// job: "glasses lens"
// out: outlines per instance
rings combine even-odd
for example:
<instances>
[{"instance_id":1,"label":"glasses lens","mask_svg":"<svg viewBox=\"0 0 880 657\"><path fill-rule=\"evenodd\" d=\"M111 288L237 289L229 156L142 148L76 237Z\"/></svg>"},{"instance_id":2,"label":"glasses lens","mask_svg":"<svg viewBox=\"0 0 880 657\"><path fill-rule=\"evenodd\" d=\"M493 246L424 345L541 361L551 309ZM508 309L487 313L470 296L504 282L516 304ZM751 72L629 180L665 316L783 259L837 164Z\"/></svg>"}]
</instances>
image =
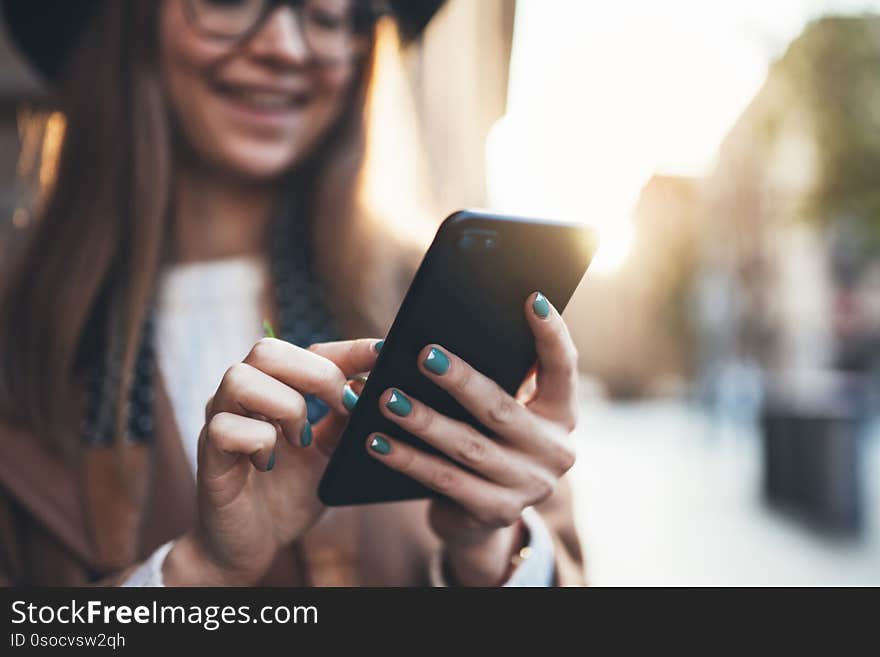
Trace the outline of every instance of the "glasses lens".
<instances>
[{"instance_id":1,"label":"glasses lens","mask_svg":"<svg viewBox=\"0 0 880 657\"><path fill-rule=\"evenodd\" d=\"M242 35L252 28L261 18L267 6L268 0L189 0L189 4L193 18L200 28L206 32L221 37L234 37Z\"/></svg>"},{"instance_id":2,"label":"glasses lens","mask_svg":"<svg viewBox=\"0 0 880 657\"><path fill-rule=\"evenodd\" d=\"M367 37L359 28L356 12L358 8L355 0L306 0L302 5L300 16L304 36L312 53L319 59L333 61L349 59L363 51L367 42Z\"/></svg>"}]
</instances>

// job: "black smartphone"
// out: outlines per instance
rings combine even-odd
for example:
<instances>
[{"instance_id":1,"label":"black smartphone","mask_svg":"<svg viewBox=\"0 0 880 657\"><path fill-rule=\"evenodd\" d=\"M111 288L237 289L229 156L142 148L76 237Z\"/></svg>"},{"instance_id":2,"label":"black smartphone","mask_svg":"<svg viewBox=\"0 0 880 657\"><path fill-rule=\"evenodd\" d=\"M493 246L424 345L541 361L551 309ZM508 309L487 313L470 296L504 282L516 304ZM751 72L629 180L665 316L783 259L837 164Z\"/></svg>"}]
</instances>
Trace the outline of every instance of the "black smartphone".
<instances>
[{"instance_id":1,"label":"black smartphone","mask_svg":"<svg viewBox=\"0 0 880 657\"><path fill-rule=\"evenodd\" d=\"M335 506L394 501L434 496L434 492L412 479L387 467L366 453L366 437L374 432L381 432L436 454L436 450L383 416L377 401L384 390L394 386L447 416L463 421L486 433L486 429L453 398L417 370L417 355L426 344L435 343L443 346L493 380L509 393L514 395L536 360L534 339L523 312L527 295L540 290L561 313L586 271L597 244L594 231L582 225L496 215L477 211L460 211L447 218L440 227L413 280L318 488L323 504Z\"/></svg>"}]
</instances>

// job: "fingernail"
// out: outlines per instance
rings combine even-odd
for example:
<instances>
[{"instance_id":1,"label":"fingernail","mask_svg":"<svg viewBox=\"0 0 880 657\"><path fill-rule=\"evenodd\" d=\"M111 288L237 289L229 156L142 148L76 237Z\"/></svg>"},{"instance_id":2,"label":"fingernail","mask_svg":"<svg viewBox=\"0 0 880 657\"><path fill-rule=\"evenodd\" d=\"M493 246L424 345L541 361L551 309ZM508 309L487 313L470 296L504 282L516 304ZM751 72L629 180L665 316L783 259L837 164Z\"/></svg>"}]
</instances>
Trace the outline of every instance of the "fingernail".
<instances>
[{"instance_id":1,"label":"fingernail","mask_svg":"<svg viewBox=\"0 0 880 657\"><path fill-rule=\"evenodd\" d=\"M437 375L442 375L447 372L450 364L449 360L445 354L436 348L431 348L423 363L426 369Z\"/></svg>"},{"instance_id":2,"label":"fingernail","mask_svg":"<svg viewBox=\"0 0 880 657\"><path fill-rule=\"evenodd\" d=\"M272 470L274 468L276 456L275 451L273 451L269 459L266 469L267 472Z\"/></svg>"},{"instance_id":3,"label":"fingernail","mask_svg":"<svg viewBox=\"0 0 880 657\"><path fill-rule=\"evenodd\" d=\"M312 442L313 437L311 425L307 420L304 425L301 434L300 441L302 447L308 447Z\"/></svg>"},{"instance_id":4,"label":"fingernail","mask_svg":"<svg viewBox=\"0 0 880 657\"><path fill-rule=\"evenodd\" d=\"M538 292L533 302L532 307L536 315L542 319L546 319L550 312L550 306L549 302L544 295Z\"/></svg>"},{"instance_id":5,"label":"fingernail","mask_svg":"<svg viewBox=\"0 0 880 657\"><path fill-rule=\"evenodd\" d=\"M374 348L376 352L380 352L382 348L384 345L384 339L381 339L374 343L373 348Z\"/></svg>"},{"instance_id":6,"label":"fingernail","mask_svg":"<svg viewBox=\"0 0 880 657\"><path fill-rule=\"evenodd\" d=\"M372 450L382 455L388 455L391 451L391 445L387 440L378 434L374 434L371 439L369 445Z\"/></svg>"},{"instance_id":7,"label":"fingernail","mask_svg":"<svg viewBox=\"0 0 880 657\"><path fill-rule=\"evenodd\" d=\"M354 392L350 386L346 383L343 388L342 402L345 408L350 412L352 411L356 404L359 398L359 396Z\"/></svg>"},{"instance_id":8,"label":"fingernail","mask_svg":"<svg viewBox=\"0 0 880 657\"><path fill-rule=\"evenodd\" d=\"M396 389L392 389L392 393L390 398L386 405L387 408L397 415L403 417L408 416L412 409L412 405L408 398L403 393Z\"/></svg>"}]
</instances>

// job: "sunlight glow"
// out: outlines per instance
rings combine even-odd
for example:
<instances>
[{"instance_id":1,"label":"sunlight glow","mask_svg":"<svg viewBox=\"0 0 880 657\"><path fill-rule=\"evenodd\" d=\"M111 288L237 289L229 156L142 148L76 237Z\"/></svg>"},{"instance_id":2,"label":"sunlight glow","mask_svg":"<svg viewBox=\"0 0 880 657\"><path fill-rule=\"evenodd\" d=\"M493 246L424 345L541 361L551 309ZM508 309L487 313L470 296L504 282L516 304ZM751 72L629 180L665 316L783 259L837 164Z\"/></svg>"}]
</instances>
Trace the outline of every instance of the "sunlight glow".
<instances>
[{"instance_id":1,"label":"sunlight glow","mask_svg":"<svg viewBox=\"0 0 880 657\"><path fill-rule=\"evenodd\" d=\"M708 3L695 0L596 2L565 0L518 0L506 115L494 126L486 145L489 203L494 209L581 221L596 227L601 239L595 270L612 271L625 262L633 236L632 214L642 187L654 173L702 177L711 171L722 139L763 83L768 67L810 19L830 10L859 11L880 3L849 0L778 0L769 13L764 2Z\"/></svg>"}]
</instances>

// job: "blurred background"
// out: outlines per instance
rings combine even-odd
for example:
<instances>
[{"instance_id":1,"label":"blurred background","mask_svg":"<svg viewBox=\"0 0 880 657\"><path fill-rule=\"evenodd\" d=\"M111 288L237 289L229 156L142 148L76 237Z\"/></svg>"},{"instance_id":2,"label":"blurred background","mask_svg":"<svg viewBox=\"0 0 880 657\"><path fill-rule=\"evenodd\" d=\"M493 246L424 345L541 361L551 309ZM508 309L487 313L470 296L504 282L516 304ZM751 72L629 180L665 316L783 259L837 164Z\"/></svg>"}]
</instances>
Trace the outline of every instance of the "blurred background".
<instances>
[{"instance_id":1,"label":"blurred background","mask_svg":"<svg viewBox=\"0 0 880 657\"><path fill-rule=\"evenodd\" d=\"M415 162L422 181L387 180L385 194L422 183L439 219L458 207L472 206L586 222L598 230L602 243L593 265L565 312L580 352L582 413L576 437L580 456L572 474L590 581L598 584L880 584L880 128L880 1L794 0L722 2L623 0L450 0L421 43L398 57L385 82L398 100L383 109L379 135L394 146L399 125L412 123L417 140L383 149L379 156ZM27 164L17 107L24 101L40 104L42 89L0 35L0 237L30 221L15 172ZM408 227L431 235L437 224Z\"/></svg>"}]
</instances>

